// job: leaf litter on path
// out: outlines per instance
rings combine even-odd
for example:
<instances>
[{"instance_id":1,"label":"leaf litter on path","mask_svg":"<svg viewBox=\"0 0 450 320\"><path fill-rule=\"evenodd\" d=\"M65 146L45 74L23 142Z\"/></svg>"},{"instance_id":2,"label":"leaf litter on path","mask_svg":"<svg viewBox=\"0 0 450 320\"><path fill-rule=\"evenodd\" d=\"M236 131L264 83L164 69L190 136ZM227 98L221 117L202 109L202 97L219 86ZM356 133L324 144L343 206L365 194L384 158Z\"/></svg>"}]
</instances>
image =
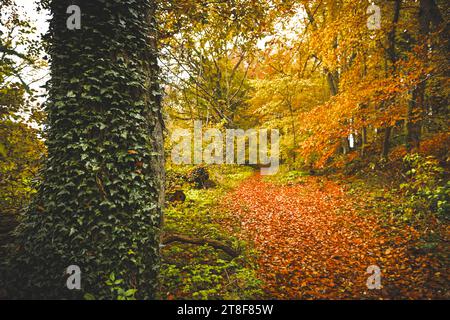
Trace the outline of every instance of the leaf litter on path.
<instances>
[{"instance_id":1,"label":"leaf litter on path","mask_svg":"<svg viewBox=\"0 0 450 320\"><path fill-rule=\"evenodd\" d=\"M242 183L239 187L224 198L222 206L232 214L232 220L240 222L239 237L253 244L258 253L258 273L264 284L264 290L268 298L281 299L429 299L446 297L445 287L448 283L448 275L442 262L429 255L413 255L408 249L410 244L417 240L418 234L412 227L396 228L389 229L376 214L358 212L359 208L363 207L364 197L352 197L346 194L338 184L329 180L316 177L308 177L305 182L299 185L282 186L265 181L260 175L255 175ZM378 266L381 271L381 289L368 290L367 283L368 275L367 268L372 265Z\"/></svg>"}]
</instances>

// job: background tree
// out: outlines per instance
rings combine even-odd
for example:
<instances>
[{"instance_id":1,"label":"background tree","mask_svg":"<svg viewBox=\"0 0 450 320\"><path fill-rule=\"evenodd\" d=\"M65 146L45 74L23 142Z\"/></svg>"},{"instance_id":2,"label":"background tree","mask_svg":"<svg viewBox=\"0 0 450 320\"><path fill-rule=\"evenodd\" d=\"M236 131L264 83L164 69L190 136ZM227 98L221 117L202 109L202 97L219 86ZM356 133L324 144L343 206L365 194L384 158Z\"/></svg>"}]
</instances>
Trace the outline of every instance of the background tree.
<instances>
[{"instance_id":1,"label":"background tree","mask_svg":"<svg viewBox=\"0 0 450 320\"><path fill-rule=\"evenodd\" d=\"M168 97L168 113L175 119L202 119L207 123L220 124L226 127L236 127L239 120L239 115L245 109L248 96L248 78L254 57L254 49L257 43L270 28L271 20L269 3L244 0L235 1L201 1L178 1L162 6L159 11L165 25L161 27L162 59L163 70L166 74Z\"/></svg>"},{"instance_id":2,"label":"background tree","mask_svg":"<svg viewBox=\"0 0 450 320\"><path fill-rule=\"evenodd\" d=\"M3 1L0 5L0 251L0 255L4 256L3 246L12 241L12 231L16 225L18 213L28 202L35 191L32 181L35 177L42 157L45 151L43 144L39 137L39 125L43 117L39 103L35 100L36 91L32 89L32 83L41 79L35 72L45 65L41 57L43 52L39 37L34 37L35 30L28 18L14 1Z\"/></svg>"},{"instance_id":3,"label":"background tree","mask_svg":"<svg viewBox=\"0 0 450 320\"><path fill-rule=\"evenodd\" d=\"M314 163L320 167L329 166L333 160L353 159L357 155L354 151L367 158L377 153L387 161L391 151L402 147L405 140L409 150L419 148L418 137L422 134L424 139L433 139L434 135L446 134L447 126L443 118L447 113L448 92L445 88L448 58L444 53L448 45L447 29L445 4L440 2L389 1L381 4L381 29L371 31L367 26L367 3L348 1L305 1L292 6L290 19L281 16L272 40L267 56L254 74L258 76L264 73L264 80L281 78L290 79L289 84L302 83L288 91L289 96L298 96L297 101L304 100L303 107L293 111L297 122L283 139L299 141L297 151L305 163ZM252 106L276 104L277 94L271 99L266 95L267 87L257 83L251 102ZM275 117L270 115L273 110L268 108L261 115L266 123L274 122ZM283 25L291 25L295 23L283 39ZM311 92L312 84L318 85L318 89ZM268 74L261 70L272 70ZM265 97L263 102L258 96Z\"/></svg>"}]
</instances>

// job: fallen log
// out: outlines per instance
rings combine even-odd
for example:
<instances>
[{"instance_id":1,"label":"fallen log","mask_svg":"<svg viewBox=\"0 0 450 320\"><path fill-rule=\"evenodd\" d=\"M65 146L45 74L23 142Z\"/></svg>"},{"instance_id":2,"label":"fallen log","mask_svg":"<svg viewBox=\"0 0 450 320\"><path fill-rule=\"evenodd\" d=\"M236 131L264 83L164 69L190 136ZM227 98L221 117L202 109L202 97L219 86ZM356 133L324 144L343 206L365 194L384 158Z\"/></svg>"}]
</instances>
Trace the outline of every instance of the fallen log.
<instances>
[{"instance_id":1,"label":"fallen log","mask_svg":"<svg viewBox=\"0 0 450 320\"><path fill-rule=\"evenodd\" d=\"M228 245L220 241L211 239L200 238L192 237L184 235L176 234L166 234L162 236L161 241L162 245L167 245L176 242L185 243L197 245L204 245L206 244L216 249L219 249L226 253L230 256L234 258L239 256L239 252Z\"/></svg>"}]
</instances>

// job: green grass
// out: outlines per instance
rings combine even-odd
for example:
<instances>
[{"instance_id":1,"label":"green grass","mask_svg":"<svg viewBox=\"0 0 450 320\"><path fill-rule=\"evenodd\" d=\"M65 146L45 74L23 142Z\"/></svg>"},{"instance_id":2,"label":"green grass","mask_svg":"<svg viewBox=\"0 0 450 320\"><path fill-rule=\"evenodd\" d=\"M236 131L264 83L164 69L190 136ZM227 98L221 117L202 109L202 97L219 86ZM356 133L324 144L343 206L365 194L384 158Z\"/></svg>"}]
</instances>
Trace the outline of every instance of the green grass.
<instances>
[{"instance_id":1,"label":"green grass","mask_svg":"<svg viewBox=\"0 0 450 320\"><path fill-rule=\"evenodd\" d=\"M305 176L306 178L309 174L309 173L305 171L295 170L289 170L287 166L281 166L277 174L264 176L264 181L270 182L272 183L284 185L289 184L301 184L305 182L306 181Z\"/></svg>"},{"instance_id":2,"label":"green grass","mask_svg":"<svg viewBox=\"0 0 450 320\"><path fill-rule=\"evenodd\" d=\"M183 190L186 195L185 203L169 203L165 211L165 232L182 234L193 237L201 237L223 241L241 252L240 256L233 259L225 253L206 245L202 246L177 243L170 244L162 248L163 262L161 276L161 299L253 299L261 296L260 283L256 276L253 253L244 243L224 230L220 222L227 219L231 213L221 209L218 203L225 193L237 186L245 179L253 174L253 170L247 167L237 166L210 166L208 170L211 178L216 184L216 188L195 190L181 180L177 185L183 185ZM188 171L190 168L170 168L173 170Z\"/></svg>"}]
</instances>

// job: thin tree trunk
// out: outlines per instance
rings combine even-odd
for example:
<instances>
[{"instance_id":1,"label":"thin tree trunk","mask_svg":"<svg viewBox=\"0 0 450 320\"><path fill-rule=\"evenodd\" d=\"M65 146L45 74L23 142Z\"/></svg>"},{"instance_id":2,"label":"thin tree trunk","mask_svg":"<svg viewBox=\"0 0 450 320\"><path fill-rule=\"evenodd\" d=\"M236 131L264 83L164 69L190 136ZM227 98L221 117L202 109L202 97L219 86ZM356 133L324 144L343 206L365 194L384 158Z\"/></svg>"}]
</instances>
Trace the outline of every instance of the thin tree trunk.
<instances>
[{"instance_id":1,"label":"thin tree trunk","mask_svg":"<svg viewBox=\"0 0 450 320\"><path fill-rule=\"evenodd\" d=\"M405 145L408 152L415 150L419 150L420 147L421 115L416 113L422 113L419 106L423 105L423 100L425 88L425 84L420 84L420 86L415 88L411 92L411 98L408 107L406 123L406 141Z\"/></svg>"},{"instance_id":2,"label":"thin tree trunk","mask_svg":"<svg viewBox=\"0 0 450 320\"><path fill-rule=\"evenodd\" d=\"M293 134L293 161L295 165L296 160L296 156L295 149L297 146L296 131L294 114L291 102L288 102L289 112L290 110L291 126Z\"/></svg>"},{"instance_id":3,"label":"thin tree trunk","mask_svg":"<svg viewBox=\"0 0 450 320\"><path fill-rule=\"evenodd\" d=\"M390 140L392 129L392 128L393 127L389 126L384 129L383 141L382 148L382 154L381 154L383 159L387 159L389 154L390 146Z\"/></svg>"},{"instance_id":4,"label":"thin tree trunk","mask_svg":"<svg viewBox=\"0 0 450 320\"><path fill-rule=\"evenodd\" d=\"M414 149L419 150L420 146L420 139L423 116L426 114L425 100L426 80L426 75L422 75L422 78L420 82L411 92L411 99L408 107L408 111L406 127L406 140L405 142L407 150L410 151ZM420 59L427 65L427 56L428 46L426 42L430 32L430 24L432 24L436 27L440 27L442 22L442 17L434 0L420 0L419 5L419 12L418 16L419 26L419 34L420 42L425 42L419 53Z\"/></svg>"},{"instance_id":5,"label":"thin tree trunk","mask_svg":"<svg viewBox=\"0 0 450 320\"><path fill-rule=\"evenodd\" d=\"M391 72L396 73L396 65L398 57L396 51L396 30L397 24L399 20L401 7L401 0L395 0L394 7L394 13L392 22L392 26L391 30L388 35L388 41L389 45L387 51L388 56L391 63ZM381 158L387 160L390 149L390 141L392 130L392 128L389 124L384 130L384 135L383 140Z\"/></svg>"},{"instance_id":6,"label":"thin tree trunk","mask_svg":"<svg viewBox=\"0 0 450 320\"><path fill-rule=\"evenodd\" d=\"M364 125L361 131L361 156L364 156L365 152L365 150L367 143L367 129Z\"/></svg>"}]
</instances>

